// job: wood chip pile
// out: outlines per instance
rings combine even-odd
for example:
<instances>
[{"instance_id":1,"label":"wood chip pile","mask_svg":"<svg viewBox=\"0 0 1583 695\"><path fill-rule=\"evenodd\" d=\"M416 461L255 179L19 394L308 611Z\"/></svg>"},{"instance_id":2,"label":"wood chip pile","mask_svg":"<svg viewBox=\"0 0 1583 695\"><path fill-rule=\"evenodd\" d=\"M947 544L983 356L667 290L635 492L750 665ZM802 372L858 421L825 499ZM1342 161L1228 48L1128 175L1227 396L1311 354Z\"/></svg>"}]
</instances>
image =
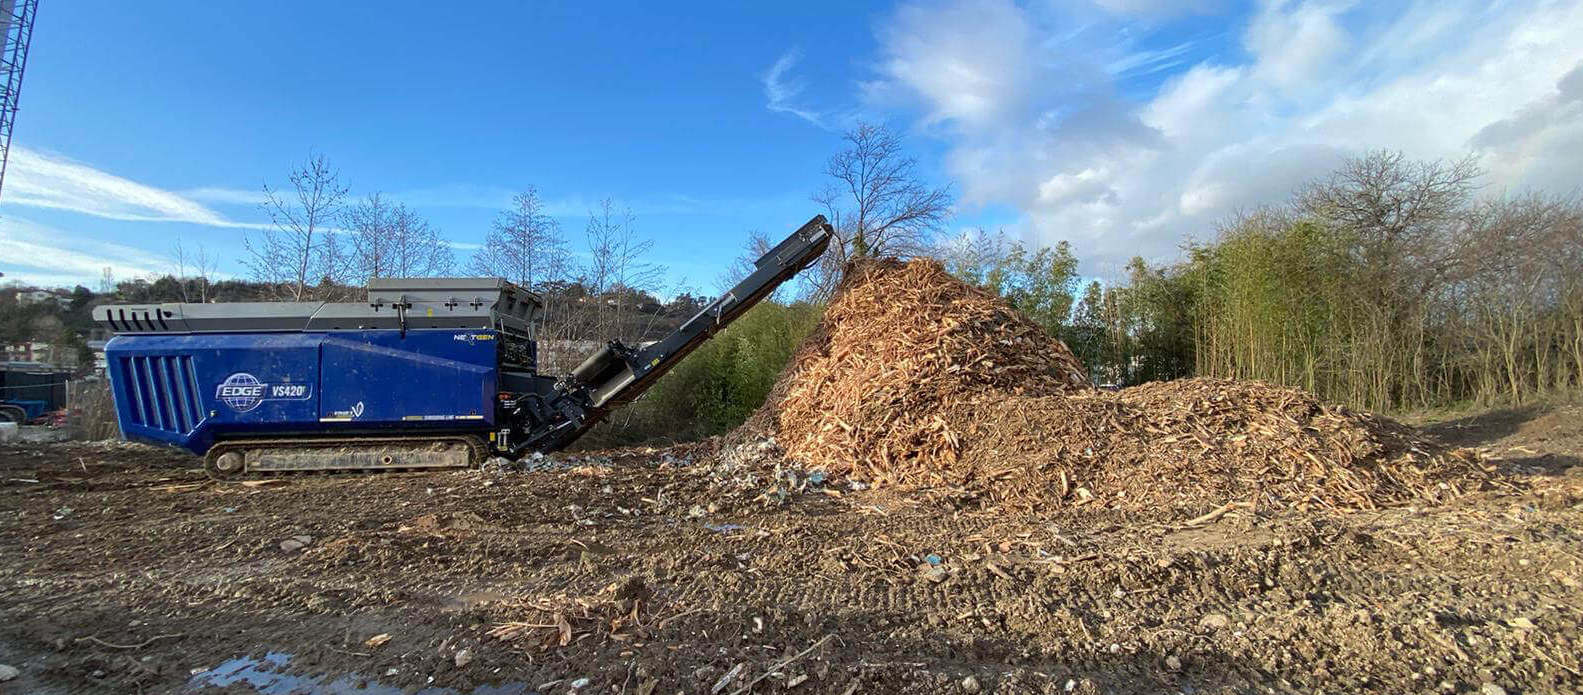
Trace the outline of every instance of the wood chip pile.
<instances>
[{"instance_id":1,"label":"wood chip pile","mask_svg":"<svg viewBox=\"0 0 1583 695\"><path fill-rule=\"evenodd\" d=\"M764 410L746 426L771 430L788 457L806 466L878 485L966 489L992 502L1033 509L1074 505L1123 510L1202 510L1230 503L1262 506L1363 508L1453 497L1482 484L1488 477L1475 458L1418 441L1409 429L1390 421L1323 404L1306 392L1255 382L1197 379L1148 384L1113 393L1094 390L1072 352L997 297L953 278L934 260L870 261L851 267L822 324L783 375Z\"/></svg>"},{"instance_id":2,"label":"wood chip pile","mask_svg":"<svg viewBox=\"0 0 1583 695\"><path fill-rule=\"evenodd\" d=\"M915 466L927 469L956 460L964 445L959 427L941 417L950 405L985 395L1022 394L1033 396L1092 390L1085 372L1067 348L995 296L955 280L937 262L878 260L851 267L837 298L828 306L818 338L826 349L801 351L778 409L779 443L793 457L872 479Z\"/></svg>"}]
</instances>

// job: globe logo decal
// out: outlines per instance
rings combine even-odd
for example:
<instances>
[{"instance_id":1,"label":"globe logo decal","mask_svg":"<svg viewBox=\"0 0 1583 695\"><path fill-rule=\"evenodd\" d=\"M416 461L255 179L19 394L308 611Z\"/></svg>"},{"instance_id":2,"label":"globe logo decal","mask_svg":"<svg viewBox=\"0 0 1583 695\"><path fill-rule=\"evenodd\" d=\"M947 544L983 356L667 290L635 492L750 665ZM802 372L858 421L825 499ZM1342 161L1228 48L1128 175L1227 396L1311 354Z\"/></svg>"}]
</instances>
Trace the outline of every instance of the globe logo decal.
<instances>
[{"instance_id":1,"label":"globe logo decal","mask_svg":"<svg viewBox=\"0 0 1583 695\"><path fill-rule=\"evenodd\" d=\"M237 412L247 412L257 407L264 399L265 384L256 379L253 375L246 373L235 373L226 378L218 387L216 397Z\"/></svg>"}]
</instances>

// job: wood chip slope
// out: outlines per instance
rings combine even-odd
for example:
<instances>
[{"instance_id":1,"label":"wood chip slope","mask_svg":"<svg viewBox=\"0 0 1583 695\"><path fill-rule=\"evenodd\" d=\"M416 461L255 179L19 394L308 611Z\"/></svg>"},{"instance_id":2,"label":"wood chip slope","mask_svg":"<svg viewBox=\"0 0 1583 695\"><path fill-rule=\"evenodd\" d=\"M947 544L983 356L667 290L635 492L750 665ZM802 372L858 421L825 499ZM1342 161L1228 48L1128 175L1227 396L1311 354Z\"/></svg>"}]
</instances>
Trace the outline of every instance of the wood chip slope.
<instances>
[{"instance_id":1,"label":"wood chip slope","mask_svg":"<svg viewBox=\"0 0 1583 695\"><path fill-rule=\"evenodd\" d=\"M1489 477L1475 457L1417 440L1409 429L1388 420L1326 404L1303 391L1263 383L1199 378L1148 384L1113 393L1095 390L1072 352L997 296L957 280L933 260L885 260L853 264L819 327L782 376L764 409L748 426L772 430L788 457L808 466L879 485L967 490L990 501L1030 509L1079 504L1115 510L1178 510L1186 514L1230 503L1269 507L1363 508L1453 497L1483 485Z\"/></svg>"}]
</instances>

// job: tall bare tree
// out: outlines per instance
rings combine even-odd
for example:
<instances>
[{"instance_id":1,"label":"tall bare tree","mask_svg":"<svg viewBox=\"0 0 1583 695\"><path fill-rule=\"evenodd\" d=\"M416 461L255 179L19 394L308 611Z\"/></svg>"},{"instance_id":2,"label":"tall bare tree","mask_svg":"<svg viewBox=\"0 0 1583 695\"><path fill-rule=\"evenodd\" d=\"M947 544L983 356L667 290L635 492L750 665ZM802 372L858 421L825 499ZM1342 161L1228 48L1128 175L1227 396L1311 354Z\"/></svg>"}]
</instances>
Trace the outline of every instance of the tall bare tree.
<instances>
[{"instance_id":1,"label":"tall bare tree","mask_svg":"<svg viewBox=\"0 0 1583 695\"><path fill-rule=\"evenodd\" d=\"M392 234L389 254L392 277L418 277L442 275L451 271L454 261L450 246L439 235L428 220L403 204L398 204L394 210Z\"/></svg>"},{"instance_id":2,"label":"tall bare tree","mask_svg":"<svg viewBox=\"0 0 1583 695\"><path fill-rule=\"evenodd\" d=\"M348 191L323 155L311 155L304 163L289 174L287 188L283 190L264 185L265 202L261 206L270 218L272 226L244 239L247 256L244 262L254 280L272 285L283 298L302 301L332 291L343 270L345 259L341 244L335 237L332 226L339 217Z\"/></svg>"},{"instance_id":3,"label":"tall bare tree","mask_svg":"<svg viewBox=\"0 0 1583 695\"><path fill-rule=\"evenodd\" d=\"M565 277L569 267L569 255L558 222L548 214L536 188L530 186L513 198L512 206L498 215L486 237L483 247L474 253L467 266L468 272L501 277L539 294L545 303L540 324L550 326L553 316L560 310L548 288Z\"/></svg>"},{"instance_id":4,"label":"tall bare tree","mask_svg":"<svg viewBox=\"0 0 1583 695\"><path fill-rule=\"evenodd\" d=\"M531 186L514 197L512 207L498 214L482 246L469 261L468 269L472 272L499 276L533 291L541 290L545 282L561 277L566 270L567 256L565 244L557 221L547 213L536 188Z\"/></svg>"},{"instance_id":5,"label":"tall bare tree","mask_svg":"<svg viewBox=\"0 0 1583 695\"><path fill-rule=\"evenodd\" d=\"M817 283L819 295L826 296L832 292L841 268L849 258L865 256L908 255L927 252L931 235L943 225L949 214L952 198L949 188L930 186L923 181L915 159L905 154L902 138L885 126L863 123L845 134L846 148L830 157L825 172L832 181L812 197L823 206L838 238L822 261Z\"/></svg>"},{"instance_id":6,"label":"tall bare tree","mask_svg":"<svg viewBox=\"0 0 1583 695\"><path fill-rule=\"evenodd\" d=\"M351 241L351 252L349 275L363 279L389 276L387 267L392 223L393 205L380 193L376 192L347 207L343 214L342 225Z\"/></svg>"},{"instance_id":7,"label":"tall bare tree","mask_svg":"<svg viewBox=\"0 0 1583 695\"><path fill-rule=\"evenodd\" d=\"M350 238L349 279L359 281L380 277L420 277L440 275L449 272L453 264L453 256L450 248L426 220L403 204L392 204L379 193L374 193L347 209L343 223Z\"/></svg>"},{"instance_id":8,"label":"tall bare tree","mask_svg":"<svg viewBox=\"0 0 1583 695\"><path fill-rule=\"evenodd\" d=\"M585 282L591 294L597 297L609 290L613 283L616 249L621 228L625 220L631 216L630 211L622 212L617 211L613 199L605 198L590 212L585 234L588 261L584 273Z\"/></svg>"},{"instance_id":9,"label":"tall bare tree","mask_svg":"<svg viewBox=\"0 0 1583 695\"><path fill-rule=\"evenodd\" d=\"M1357 257L1342 285L1351 305L1348 329L1355 338L1347 357L1365 378L1356 380L1368 395L1355 397L1359 402L1378 403L1406 401L1404 394L1428 394L1426 359L1430 337L1426 332L1436 293L1442 290L1456 262L1455 233L1465 225L1466 212L1482 173L1472 157L1453 162L1408 160L1401 152L1377 150L1347 160L1335 173L1300 192L1295 203L1297 213L1345 236Z\"/></svg>"},{"instance_id":10,"label":"tall bare tree","mask_svg":"<svg viewBox=\"0 0 1583 695\"><path fill-rule=\"evenodd\" d=\"M173 243L172 254L174 269L174 276L180 283L183 302L193 302L192 291L196 291L197 301L201 303L209 300L211 277L218 270L218 258L211 254L201 242L191 249L187 248L182 240L178 239Z\"/></svg>"},{"instance_id":11,"label":"tall bare tree","mask_svg":"<svg viewBox=\"0 0 1583 695\"><path fill-rule=\"evenodd\" d=\"M1468 214L1469 222L1458 234L1458 267L1454 285L1458 311L1452 312L1465 339L1460 344L1476 348L1469 363L1477 366L1479 387L1486 393L1519 404L1534 396L1574 388L1583 380L1583 358L1578 331L1583 325L1583 307L1576 292L1583 281L1583 252L1576 247L1583 238L1583 212L1575 199L1529 194L1515 197L1487 200Z\"/></svg>"},{"instance_id":12,"label":"tall bare tree","mask_svg":"<svg viewBox=\"0 0 1583 695\"><path fill-rule=\"evenodd\" d=\"M606 306L607 321L602 322L610 335L636 340L641 338L641 332L630 319L631 311L638 298L659 288L666 271L665 267L648 260L654 243L638 234L635 217L629 209L623 208L618 213L613 200L607 198L591 213L587 233L589 260L586 278L595 299Z\"/></svg>"},{"instance_id":13,"label":"tall bare tree","mask_svg":"<svg viewBox=\"0 0 1583 695\"><path fill-rule=\"evenodd\" d=\"M1482 172L1472 156L1453 162L1407 160L1400 151L1375 150L1350 159L1326 179L1314 183L1298 194L1296 209L1302 214L1350 232L1367 252L1371 268L1370 285L1378 291L1422 291L1450 269L1454 256L1448 236L1459 225Z\"/></svg>"}]
</instances>

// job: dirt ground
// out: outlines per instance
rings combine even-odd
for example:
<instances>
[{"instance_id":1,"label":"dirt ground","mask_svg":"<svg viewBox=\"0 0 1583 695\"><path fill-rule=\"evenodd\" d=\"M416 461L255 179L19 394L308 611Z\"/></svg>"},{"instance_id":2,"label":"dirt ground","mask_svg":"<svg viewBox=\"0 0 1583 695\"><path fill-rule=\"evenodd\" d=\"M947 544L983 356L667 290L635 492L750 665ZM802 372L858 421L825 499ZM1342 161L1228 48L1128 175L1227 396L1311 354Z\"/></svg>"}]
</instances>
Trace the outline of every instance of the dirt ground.
<instances>
[{"instance_id":1,"label":"dirt ground","mask_svg":"<svg viewBox=\"0 0 1583 695\"><path fill-rule=\"evenodd\" d=\"M1506 476L1496 488L1439 507L1273 516L1240 509L1195 520L1126 517L1087 507L1015 516L952 498L860 490L794 472L778 478L712 463L701 452L682 449L541 459L521 468L430 474L295 477L267 485L213 484L184 455L117 443L0 445L0 661L21 671L0 693L88 692L833 693L1361 692L1540 693L1583 691L1583 407L1499 411L1421 425L1431 437L1483 450Z\"/></svg>"}]
</instances>

